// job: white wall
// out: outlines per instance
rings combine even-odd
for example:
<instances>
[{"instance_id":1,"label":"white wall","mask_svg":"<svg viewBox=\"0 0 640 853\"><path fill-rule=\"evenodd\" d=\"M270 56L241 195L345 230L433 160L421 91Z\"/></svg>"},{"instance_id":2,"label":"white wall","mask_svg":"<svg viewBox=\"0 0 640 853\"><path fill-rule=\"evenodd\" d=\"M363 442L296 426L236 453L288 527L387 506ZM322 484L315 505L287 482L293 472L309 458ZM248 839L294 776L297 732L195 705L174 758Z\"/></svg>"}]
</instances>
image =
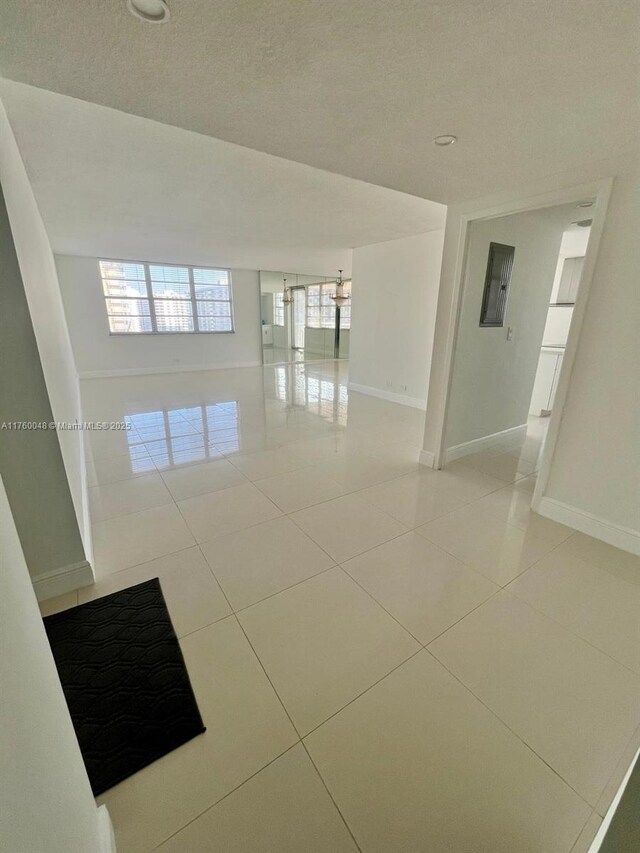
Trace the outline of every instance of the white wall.
<instances>
[{"instance_id":1,"label":"white wall","mask_svg":"<svg viewBox=\"0 0 640 853\"><path fill-rule=\"evenodd\" d=\"M350 386L367 393L378 393L424 408L426 404L436 313L444 231L438 230L415 236L353 249L352 322L350 346Z\"/></svg>"},{"instance_id":2,"label":"white wall","mask_svg":"<svg viewBox=\"0 0 640 853\"><path fill-rule=\"evenodd\" d=\"M526 423L562 235L573 208L557 207L471 223L469 234L464 292L454 365L447 430L447 447L455 447ZM490 242L515 246L514 261L503 327L480 327L479 323ZM513 331L512 341L506 339L509 326Z\"/></svg>"},{"instance_id":3,"label":"white wall","mask_svg":"<svg viewBox=\"0 0 640 853\"><path fill-rule=\"evenodd\" d=\"M244 366L261 364L260 301L257 270L232 270L232 285L235 332L231 334L183 334L136 336L110 336L97 258L56 255L56 262L64 306L78 371L81 377L122 373L156 372L214 367ZM156 260L151 257L140 260Z\"/></svg>"},{"instance_id":4,"label":"white wall","mask_svg":"<svg viewBox=\"0 0 640 853\"><path fill-rule=\"evenodd\" d=\"M640 268L640 171L636 162L621 170L616 179L600 244L585 316L552 465L547 496L619 527L640 531L638 488L640 481L640 338L638 332L639 305L638 272Z\"/></svg>"},{"instance_id":5,"label":"white wall","mask_svg":"<svg viewBox=\"0 0 640 853\"><path fill-rule=\"evenodd\" d=\"M0 736L2 759L0 763L0 785L3 803L0 812L0 836L2 849L12 853L106 853L109 823L105 807L98 809L95 803L37 604L3 485L0 479L0 664Z\"/></svg>"},{"instance_id":6,"label":"white wall","mask_svg":"<svg viewBox=\"0 0 640 853\"><path fill-rule=\"evenodd\" d=\"M597 182L613 177L615 181L594 270L585 321L582 328L561 422L545 498L570 508L564 522L578 527L581 518L588 520L581 528L631 550L640 533L637 505L637 492L640 470L640 396L638 389L639 337L637 333L638 271L640 264L638 234L640 227L640 179L637 155L597 163L486 198L478 198L448 208L439 301L422 459L427 462L436 456L441 433L446 400L451 323L453 319L457 259L464 219L477 211L500 210L506 205L520 205L524 199L535 199L538 204L553 203L565 187L584 197L597 191Z\"/></svg>"},{"instance_id":7,"label":"white wall","mask_svg":"<svg viewBox=\"0 0 640 853\"><path fill-rule=\"evenodd\" d=\"M78 377L61 297L54 259L46 232L26 171L4 108L0 102L0 176L15 246L54 420L61 422L83 421ZM84 437L82 431L57 431L58 438L85 553L88 560L92 560L91 538L84 452Z\"/></svg>"},{"instance_id":8,"label":"white wall","mask_svg":"<svg viewBox=\"0 0 640 853\"><path fill-rule=\"evenodd\" d=\"M584 257L588 245L591 227L580 227L576 225L572 225L564 231L561 242L550 300L552 302L556 301L561 279L563 266L565 258L572 257ZM587 218L583 211L579 209L573 212L581 218ZM590 209L586 209L586 214L589 214Z\"/></svg>"}]
</instances>

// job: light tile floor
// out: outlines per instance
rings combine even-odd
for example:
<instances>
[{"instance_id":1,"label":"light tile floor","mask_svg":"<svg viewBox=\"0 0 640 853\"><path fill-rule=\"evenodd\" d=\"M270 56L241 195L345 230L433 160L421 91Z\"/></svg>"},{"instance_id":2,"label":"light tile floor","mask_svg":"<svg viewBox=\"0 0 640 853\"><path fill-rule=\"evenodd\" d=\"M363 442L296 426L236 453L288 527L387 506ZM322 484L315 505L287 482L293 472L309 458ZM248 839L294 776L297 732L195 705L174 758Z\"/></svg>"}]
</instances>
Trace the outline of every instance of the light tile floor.
<instances>
[{"instance_id":1,"label":"light tile floor","mask_svg":"<svg viewBox=\"0 0 640 853\"><path fill-rule=\"evenodd\" d=\"M347 363L315 362L261 368L85 381L83 395L86 420L127 420L129 431L90 434L88 455L97 585L44 603L44 614L159 576L208 731L106 793L120 853L272 853L585 853L640 740L640 560L531 513L530 500L545 423L533 418L527 437L457 461L439 473L417 465L424 413L347 391Z\"/></svg>"}]
</instances>

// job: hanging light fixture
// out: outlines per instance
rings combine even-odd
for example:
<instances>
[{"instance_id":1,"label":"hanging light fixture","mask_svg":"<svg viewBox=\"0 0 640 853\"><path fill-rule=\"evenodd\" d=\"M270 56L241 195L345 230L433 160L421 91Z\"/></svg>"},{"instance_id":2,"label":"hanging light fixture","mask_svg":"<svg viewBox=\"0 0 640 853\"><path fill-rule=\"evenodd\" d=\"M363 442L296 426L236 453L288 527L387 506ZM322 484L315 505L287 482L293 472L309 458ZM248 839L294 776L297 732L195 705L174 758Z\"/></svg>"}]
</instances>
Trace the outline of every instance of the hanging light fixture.
<instances>
[{"instance_id":1,"label":"hanging light fixture","mask_svg":"<svg viewBox=\"0 0 640 853\"><path fill-rule=\"evenodd\" d=\"M283 277L284 290L282 302L285 306L293 303L293 297L290 288L287 287L286 283L287 279Z\"/></svg>"},{"instance_id":2,"label":"hanging light fixture","mask_svg":"<svg viewBox=\"0 0 640 853\"><path fill-rule=\"evenodd\" d=\"M336 282L336 294L329 297L333 300L337 307L340 307L346 303L349 299L349 295L344 295L344 282L342 278L342 274L343 270L339 270L339 276Z\"/></svg>"}]
</instances>

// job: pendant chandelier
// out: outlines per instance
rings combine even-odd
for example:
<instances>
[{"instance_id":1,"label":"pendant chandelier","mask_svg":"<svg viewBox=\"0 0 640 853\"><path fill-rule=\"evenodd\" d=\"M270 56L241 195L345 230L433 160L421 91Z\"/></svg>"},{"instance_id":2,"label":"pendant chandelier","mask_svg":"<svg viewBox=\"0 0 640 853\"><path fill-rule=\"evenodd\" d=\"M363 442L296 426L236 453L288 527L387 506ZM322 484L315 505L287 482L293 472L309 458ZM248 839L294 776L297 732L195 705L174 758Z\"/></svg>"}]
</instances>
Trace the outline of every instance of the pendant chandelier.
<instances>
[{"instance_id":1,"label":"pendant chandelier","mask_svg":"<svg viewBox=\"0 0 640 853\"><path fill-rule=\"evenodd\" d=\"M287 287L286 283L287 279L283 277L284 289L282 302L285 306L293 303L293 297L290 288Z\"/></svg>"},{"instance_id":2,"label":"pendant chandelier","mask_svg":"<svg viewBox=\"0 0 640 853\"><path fill-rule=\"evenodd\" d=\"M336 282L336 294L330 297L336 305L336 307L340 307L346 303L350 299L349 295L344 295L344 283L342 278L342 274L343 270L341 269L339 272L339 276Z\"/></svg>"}]
</instances>

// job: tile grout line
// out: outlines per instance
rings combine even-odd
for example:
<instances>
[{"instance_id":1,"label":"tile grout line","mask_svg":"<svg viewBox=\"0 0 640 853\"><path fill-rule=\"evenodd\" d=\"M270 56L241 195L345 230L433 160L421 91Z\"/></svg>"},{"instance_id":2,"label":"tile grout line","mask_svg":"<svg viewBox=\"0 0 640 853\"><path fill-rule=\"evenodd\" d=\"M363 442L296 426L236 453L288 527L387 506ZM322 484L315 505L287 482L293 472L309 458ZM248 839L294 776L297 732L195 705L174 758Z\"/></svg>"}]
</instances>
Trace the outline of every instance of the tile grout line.
<instances>
[{"instance_id":1,"label":"tile grout line","mask_svg":"<svg viewBox=\"0 0 640 853\"><path fill-rule=\"evenodd\" d=\"M594 808L549 762L536 752L536 750L484 701L458 676L451 670L446 665L430 648L426 647L423 649L441 666L471 695L496 719L509 731L537 758L552 771L555 776L559 779L590 809Z\"/></svg>"},{"instance_id":2,"label":"tile grout line","mask_svg":"<svg viewBox=\"0 0 640 853\"><path fill-rule=\"evenodd\" d=\"M301 744L316 773L333 804L344 825L353 841L359 853L362 853L362 849L355 836L345 817L337 803L327 783L316 764L303 738Z\"/></svg>"},{"instance_id":3,"label":"tile grout line","mask_svg":"<svg viewBox=\"0 0 640 853\"><path fill-rule=\"evenodd\" d=\"M157 845L153 847L153 851L159 850L166 842L173 838L201 817L221 803L272 764L277 761L297 746L303 742L299 739L258 769L237 785L217 800L208 806L201 812L191 818L183 825L178 829L167 836Z\"/></svg>"},{"instance_id":4,"label":"tile grout line","mask_svg":"<svg viewBox=\"0 0 640 853\"><path fill-rule=\"evenodd\" d=\"M414 651L378 679L355 696L338 709L330 714L327 718L323 720L303 735L301 739L303 741L333 718L339 714L356 701L362 697L372 689L383 681L394 672L405 664L414 657L424 651L428 651L421 646Z\"/></svg>"}]
</instances>

